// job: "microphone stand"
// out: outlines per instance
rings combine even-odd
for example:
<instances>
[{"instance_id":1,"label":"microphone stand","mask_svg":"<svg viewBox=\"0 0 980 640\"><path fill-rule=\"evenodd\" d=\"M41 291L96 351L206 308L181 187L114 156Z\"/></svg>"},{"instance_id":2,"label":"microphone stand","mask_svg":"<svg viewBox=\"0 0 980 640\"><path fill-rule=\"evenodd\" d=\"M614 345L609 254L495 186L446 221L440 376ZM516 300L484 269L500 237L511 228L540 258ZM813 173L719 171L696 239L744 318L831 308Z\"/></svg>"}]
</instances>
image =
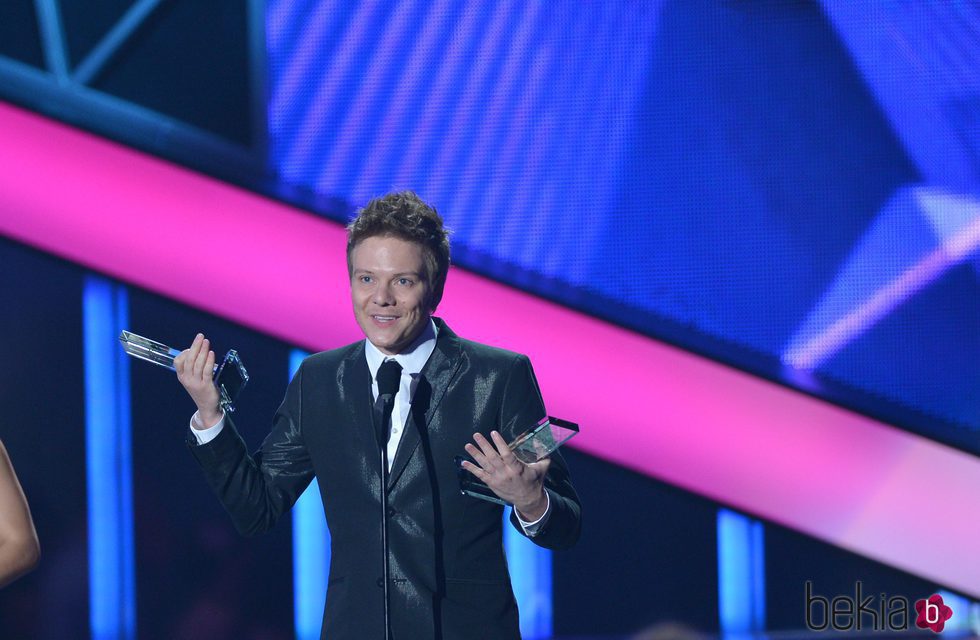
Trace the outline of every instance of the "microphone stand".
<instances>
[{"instance_id":1,"label":"microphone stand","mask_svg":"<svg viewBox=\"0 0 980 640\"><path fill-rule=\"evenodd\" d=\"M394 360L386 360L377 371L378 396L375 405L375 410L382 409L377 432L380 451L381 472L380 478L381 531L383 559L383 577L385 640L392 640L392 631L390 611L390 586L391 580L389 560L388 517L389 505L387 487L389 478L388 457L387 450L394 400L399 391L402 366Z\"/></svg>"},{"instance_id":2,"label":"microphone stand","mask_svg":"<svg viewBox=\"0 0 980 640\"><path fill-rule=\"evenodd\" d=\"M392 640L392 635L390 612L390 576L389 553L388 524L388 498L387 487L389 476L387 444L390 430L391 418L394 402L394 394L379 395L378 401L382 403L380 460L381 464L381 483L380 487L381 503L381 530L383 557L383 577L385 640Z\"/></svg>"}]
</instances>

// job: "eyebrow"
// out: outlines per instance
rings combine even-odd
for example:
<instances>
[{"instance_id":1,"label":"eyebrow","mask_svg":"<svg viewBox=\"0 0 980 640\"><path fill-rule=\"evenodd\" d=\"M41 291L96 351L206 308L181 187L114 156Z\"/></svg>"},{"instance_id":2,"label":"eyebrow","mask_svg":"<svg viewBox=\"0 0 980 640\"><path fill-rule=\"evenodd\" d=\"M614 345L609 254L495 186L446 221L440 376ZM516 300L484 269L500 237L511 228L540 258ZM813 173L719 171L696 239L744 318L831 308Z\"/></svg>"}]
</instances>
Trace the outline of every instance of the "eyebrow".
<instances>
[{"instance_id":1,"label":"eyebrow","mask_svg":"<svg viewBox=\"0 0 980 640\"><path fill-rule=\"evenodd\" d=\"M392 277L397 277L412 276L416 277L421 278L421 272L402 272L398 273L392 274ZM355 274L361 274L374 275L374 271L367 269L354 269L353 272Z\"/></svg>"}]
</instances>

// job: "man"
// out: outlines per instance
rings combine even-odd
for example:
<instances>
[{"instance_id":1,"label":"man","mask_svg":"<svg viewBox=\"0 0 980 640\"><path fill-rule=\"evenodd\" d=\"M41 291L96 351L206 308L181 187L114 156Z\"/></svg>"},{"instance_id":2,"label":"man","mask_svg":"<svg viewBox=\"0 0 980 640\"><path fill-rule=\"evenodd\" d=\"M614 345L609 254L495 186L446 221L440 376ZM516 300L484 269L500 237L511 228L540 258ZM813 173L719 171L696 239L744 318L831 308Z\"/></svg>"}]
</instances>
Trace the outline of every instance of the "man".
<instances>
[{"instance_id":1,"label":"man","mask_svg":"<svg viewBox=\"0 0 980 640\"><path fill-rule=\"evenodd\" d=\"M385 638L381 523L380 458L373 411L378 391L376 376L384 361L394 359L401 368L387 447L390 475L387 485L391 624L394 639L519 639L518 617L502 547L502 507L460 494L454 457L466 450L475 462L465 466L514 508L511 524L542 547L565 548L577 541L581 519L578 500L561 456L526 465L512 455L505 443L546 415L528 358L459 338L444 322L432 316L442 296L449 265L449 240L438 213L412 193L396 193L371 201L348 227L347 255L354 314L366 340L307 358L291 382L262 449L251 458L228 417L222 416L211 376L215 356L202 334L175 361L178 377L196 403L191 450L240 531L249 535L268 530L316 476L331 532L331 563L322 634L332 640Z\"/></svg>"}]
</instances>

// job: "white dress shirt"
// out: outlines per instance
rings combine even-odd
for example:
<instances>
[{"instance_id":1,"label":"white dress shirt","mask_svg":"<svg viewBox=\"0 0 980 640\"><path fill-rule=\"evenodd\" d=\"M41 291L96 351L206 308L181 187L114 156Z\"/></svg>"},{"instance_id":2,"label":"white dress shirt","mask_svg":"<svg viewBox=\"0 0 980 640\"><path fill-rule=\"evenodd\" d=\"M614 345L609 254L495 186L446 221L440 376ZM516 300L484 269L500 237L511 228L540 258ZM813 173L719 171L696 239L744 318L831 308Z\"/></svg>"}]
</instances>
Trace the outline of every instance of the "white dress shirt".
<instances>
[{"instance_id":1,"label":"white dress shirt","mask_svg":"<svg viewBox=\"0 0 980 640\"><path fill-rule=\"evenodd\" d=\"M392 356L387 356L368 340L365 340L365 354L372 381L372 393L375 401L378 396L378 383L376 377L381 364L386 360L395 360L402 367L399 390L396 394L392 411L391 426L387 447L388 467L390 471L399 444L403 435L412 400L417 387L421 371L435 348L438 330L431 318L428 325L409 347L402 352Z\"/></svg>"}]
</instances>

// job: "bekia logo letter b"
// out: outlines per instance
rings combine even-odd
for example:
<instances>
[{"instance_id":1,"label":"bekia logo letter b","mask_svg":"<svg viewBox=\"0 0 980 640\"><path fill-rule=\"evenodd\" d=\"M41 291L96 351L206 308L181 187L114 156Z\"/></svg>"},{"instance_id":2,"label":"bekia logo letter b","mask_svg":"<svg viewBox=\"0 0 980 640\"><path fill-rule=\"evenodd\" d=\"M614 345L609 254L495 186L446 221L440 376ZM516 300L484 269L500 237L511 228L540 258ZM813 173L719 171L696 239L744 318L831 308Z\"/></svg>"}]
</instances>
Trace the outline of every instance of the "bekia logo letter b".
<instances>
[{"instance_id":1,"label":"bekia logo letter b","mask_svg":"<svg viewBox=\"0 0 980 640\"><path fill-rule=\"evenodd\" d=\"M945 604L941 595L936 594L926 599L921 599L915 602L914 608L917 613L916 626L922 629L931 629L934 633L939 633L943 631L946 621L952 617L952 611L950 607Z\"/></svg>"}]
</instances>

